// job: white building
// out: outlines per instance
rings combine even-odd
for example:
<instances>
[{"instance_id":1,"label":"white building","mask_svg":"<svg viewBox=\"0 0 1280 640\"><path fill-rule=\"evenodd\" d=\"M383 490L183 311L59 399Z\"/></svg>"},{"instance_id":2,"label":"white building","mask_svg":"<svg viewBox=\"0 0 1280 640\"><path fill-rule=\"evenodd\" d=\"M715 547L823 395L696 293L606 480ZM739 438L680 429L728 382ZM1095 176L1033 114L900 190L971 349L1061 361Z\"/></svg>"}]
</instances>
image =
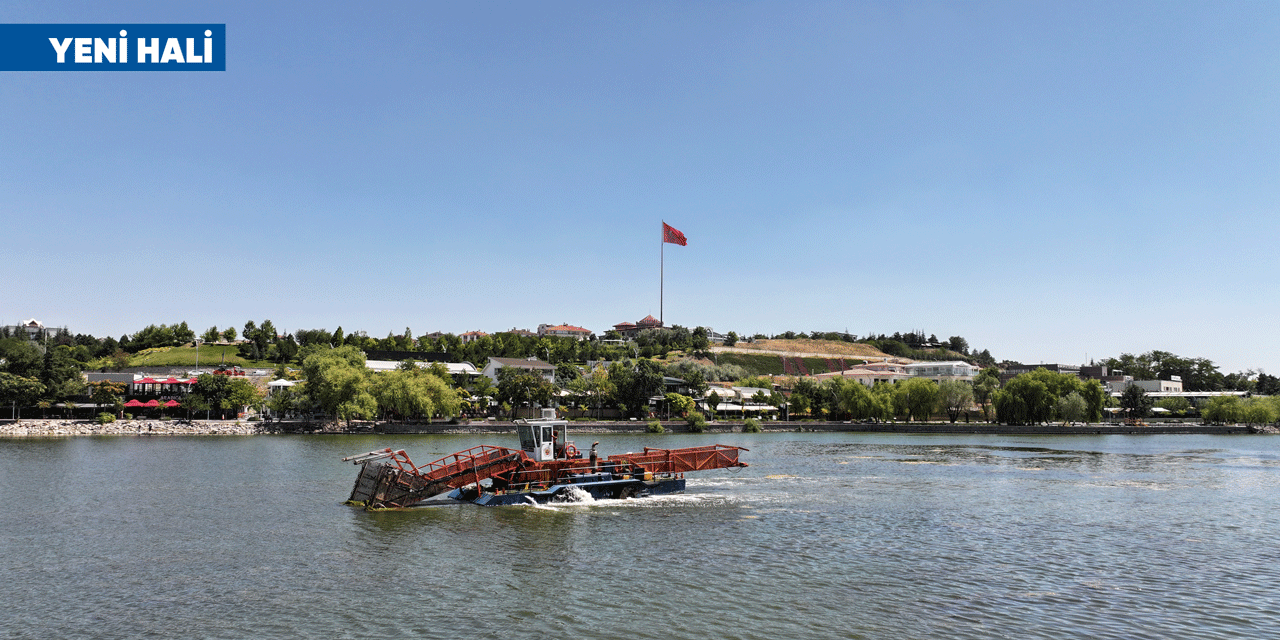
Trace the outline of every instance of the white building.
<instances>
[{"instance_id":1,"label":"white building","mask_svg":"<svg viewBox=\"0 0 1280 640\"><path fill-rule=\"evenodd\" d=\"M549 382L554 382L556 366L533 358L525 359L491 357L481 374L497 382L497 370L506 367L514 367L531 371L540 375Z\"/></svg>"},{"instance_id":2,"label":"white building","mask_svg":"<svg viewBox=\"0 0 1280 640\"><path fill-rule=\"evenodd\" d=\"M923 377L939 382L946 380L957 380L972 382L981 371L980 367L961 361L946 361L944 362L918 362L906 365L906 372L912 377Z\"/></svg>"},{"instance_id":3,"label":"white building","mask_svg":"<svg viewBox=\"0 0 1280 640\"><path fill-rule=\"evenodd\" d=\"M594 333L586 328L566 324L556 325L540 324L537 331L539 337L549 336L562 337L570 337L580 341L588 340Z\"/></svg>"},{"instance_id":4,"label":"white building","mask_svg":"<svg viewBox=\"0 0 1280 640\"><path fill-rule=\"evenodd\" d=\"M478 371L471 362L464 362L455 363L449 362L445 362L439 363L445 366L451 376L463 374L470 376L476 375ZM393 371L398 369L402 363L401 361L373 360L366 360L366 368L373 371ZM420 368L426 369L436 363L417 361L414 363Z\"/></svg>"},{"instance_id":5,"label":"white building","mask_svg":"<svg viewBox=\"0 0 1280 640\"><path fill-rule=\"evenodd\" d=\"M892 363L875 363L871 365L859 366L837 372L819 374L813 377L822 380L838 377L854 380L869 388L873 387L877 382L894 383L909 377L905 366Z\"/></svg>"},{"instance_id":6,"label":"white building","mask_svg":"<svg viewBox=\"0 0 1280 640\"><path fill-rule=\"evenodd\" d=\"M1131 385L1140 387L1149 393L1180 393L1184 390L1182 381L1178 379L1176 380L1138 380L1132 381Z\"/></svg>"}]
</instances>

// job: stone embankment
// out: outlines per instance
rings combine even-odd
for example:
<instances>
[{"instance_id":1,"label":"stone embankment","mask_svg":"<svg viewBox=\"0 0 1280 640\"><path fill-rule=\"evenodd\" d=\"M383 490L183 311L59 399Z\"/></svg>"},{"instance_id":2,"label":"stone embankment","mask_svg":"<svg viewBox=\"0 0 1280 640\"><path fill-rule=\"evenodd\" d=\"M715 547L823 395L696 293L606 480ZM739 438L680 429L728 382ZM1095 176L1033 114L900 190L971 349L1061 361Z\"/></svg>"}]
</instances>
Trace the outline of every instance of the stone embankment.
<instances>
[{"instance_id":1,"label":"stone embankment","mask_svg":"<svg viewBox=\"0 0 1280 640\"><path fill-rule=\"evenodd\" d=\"M44 437L89 436L210 435L254 435L267 432L258 422L220 421L136 420L124 420L100 425L96 420L19 420L0 424L0 437Z\"/></svg>"}]
</instances>

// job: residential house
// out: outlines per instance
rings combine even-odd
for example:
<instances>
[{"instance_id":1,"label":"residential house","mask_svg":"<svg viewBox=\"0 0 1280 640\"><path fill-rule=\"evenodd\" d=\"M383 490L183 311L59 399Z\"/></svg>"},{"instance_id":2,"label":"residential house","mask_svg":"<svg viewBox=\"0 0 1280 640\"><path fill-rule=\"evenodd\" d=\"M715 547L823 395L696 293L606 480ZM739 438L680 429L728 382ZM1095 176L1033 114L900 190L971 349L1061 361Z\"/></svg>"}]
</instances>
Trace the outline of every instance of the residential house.
<instances>
[{"instance_id":1,"label":"residential house","mask_svg":"<svg viewBox=\"0 0 1280 640\"><path fill-rule=\"evenodd\" d=\"M625 322L614 325L614 329L626 339L633 339L642 331L648 329L663 328L663 322L655 318L651 315L647 315L646 317L634 323Z\"/></svg>"},{"instance_id":2,"label":"residential house","mask_svg":"<svg viewBox=\"0 0 1280 640\"><path fill-rule=\"evenodd\" d=\"M511 358L491 357L481 374L495 381L497 380L497 371L505 367L513 367L531 371L541 376L550 383L555 381L555 365L540 361L535 358L522 359L518 358Z\"/></svg>"},{"instance_id":3,"label":"residential house","mask_svg":"<svg viewBox=\"0 0 1280 640\"><path fill-rule=\"evenodd\" d=\"M462 343L465 344L472 342L488 335L487 333L480 331L469 331L458 336Z\"/></svg>"},{"instance_id":4,"label":"residential house","mask_svg":"<svg viewBox=\"0 0 1280 640\"><path fill-rule=\"evenodd\" d=\"M539 337L549 336L562 337L570 337L580 341L589 340L594 333L586 328L566 324L554 325L540 324L537 333Z\"/></svg>"}]
</instances>

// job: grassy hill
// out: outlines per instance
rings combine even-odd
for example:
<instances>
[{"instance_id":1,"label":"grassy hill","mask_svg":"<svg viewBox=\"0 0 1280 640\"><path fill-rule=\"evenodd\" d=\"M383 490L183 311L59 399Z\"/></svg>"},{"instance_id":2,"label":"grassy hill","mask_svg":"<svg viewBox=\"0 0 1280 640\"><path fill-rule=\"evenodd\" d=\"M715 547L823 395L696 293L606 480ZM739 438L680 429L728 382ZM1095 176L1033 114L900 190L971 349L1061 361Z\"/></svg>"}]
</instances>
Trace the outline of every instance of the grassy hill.
<instances>
[{"instance_id":1,"label":"grassy hill","mask_svg":"<svg viewBox=\"0 0 1280 640\"><path fill-rule=\"evenodd\" d=\"M911 358L903 358L884 353L872 345L839 341L804 339L772 339L746 343L740 342L728 351L717 349L718 363L739 365L754 375L810 375L838 371L842 367L847 368L870 361L894 360L900 362L912 362ZM945 349L911 350L911 354L915 359L938 360L966 360L965 356ZM803 356L783 356L788 353L815 354Z\"/></svg>"},{"instance_id":2,"label":"grassy hill","mask_svg":"<svg viewBox=\"0 0 1280 640\"><path fill-rule=\"evenodd\" d=\"M720 364L731 364L739 366L746 370L749 375L783 375L787 373L783 358L780 354L727 352L719 352L714 359ZM815 374L839 371L841 361L846 368L866 363L863 359L840 357L830 359L813 357L794 358L789 358L792 367L796 366L797 361L803 365L805 371L811 375Z\"/></svg>"},{"instance_id":3,"label":"grassy hill","mask_svg":"<svg viewBox=\"0 0 1280 640\"><path fill-rule=\"evenodd\" d=\"M758 340L753 343L738 342L732 349L739 351L778 352L786 352L809 353L827 355L834 357L852 357L870 359L880 359L891 357L872 346L864 344L825 340L799 339L788 340L782 339Z\"/></svg>"},{"instance_id":4,"label":"grassy hill","mask_svg":"<svg viewBox=\"0 0 1280 640\"><path fill-rule=\"evenodd\" d=\"M130 357L127 367L197 367L197 349L193 347L169 347L144 350ZM235 346L207 345L199 348L199 366L203 368L215 367L223 363L244 368L272 368L276 366L273 362L248 360L239 356ZM91 370L103 368L112 368L116 365L107 357L89 363L86 369Z\"/></svg>"}]
</instances>

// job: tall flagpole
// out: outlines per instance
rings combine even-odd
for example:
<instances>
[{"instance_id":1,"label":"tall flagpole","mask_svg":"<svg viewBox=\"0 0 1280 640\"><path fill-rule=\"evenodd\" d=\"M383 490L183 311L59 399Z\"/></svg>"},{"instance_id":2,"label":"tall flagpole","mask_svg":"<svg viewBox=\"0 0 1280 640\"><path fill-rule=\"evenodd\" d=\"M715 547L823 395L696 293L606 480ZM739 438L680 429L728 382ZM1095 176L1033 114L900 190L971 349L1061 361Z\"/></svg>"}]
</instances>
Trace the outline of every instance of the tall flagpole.
<instances>
[{"instance_id":1,"label":"tall flagpole","mask_svg":"<svg viewBox=\"0 0 1280 640\"><path fill-rule=\"evenodd\" d=\"M660 322L660 327L664 319L663 314L664 278L665 237L665 221L662 221L664 227L660 236Z\"/></svg>"}]
</instances>

